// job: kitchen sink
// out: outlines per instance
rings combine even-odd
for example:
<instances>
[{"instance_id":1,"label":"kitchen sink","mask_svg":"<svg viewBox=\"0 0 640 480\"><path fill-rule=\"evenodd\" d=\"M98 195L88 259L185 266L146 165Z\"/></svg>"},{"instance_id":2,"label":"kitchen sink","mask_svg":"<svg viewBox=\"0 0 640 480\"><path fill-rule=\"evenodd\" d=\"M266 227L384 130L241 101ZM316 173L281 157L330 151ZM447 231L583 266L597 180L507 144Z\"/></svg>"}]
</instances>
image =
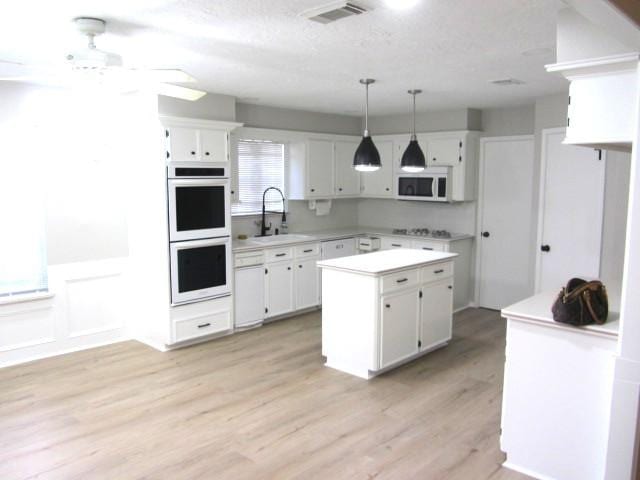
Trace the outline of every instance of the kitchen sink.
<instances>
[{"instance_id":1,"label":"kitchen sink","mask_svg":"<svg viewBox=\"0 0 640 480\"><path fill-rule=\"evenodd\" d=\"M314 238L308 235L296 234L282 234L278 235L274 235L261 237L254 237L250 239L253 242L268 245L283 243L312 240Z\"/></svg>"}]
</instances>

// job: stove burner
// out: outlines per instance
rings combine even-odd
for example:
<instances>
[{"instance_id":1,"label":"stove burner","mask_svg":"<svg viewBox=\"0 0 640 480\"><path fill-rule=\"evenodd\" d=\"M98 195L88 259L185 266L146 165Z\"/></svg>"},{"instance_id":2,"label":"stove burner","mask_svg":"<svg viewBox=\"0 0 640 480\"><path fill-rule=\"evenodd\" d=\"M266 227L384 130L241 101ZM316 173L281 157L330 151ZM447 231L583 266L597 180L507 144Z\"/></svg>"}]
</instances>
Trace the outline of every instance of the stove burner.
<instances>
[{"instance_id":1,"label":"stove burner","mask_svg":"<svg viewBox=\"0 0 640 480\"><path fill-rule=\"evenodd\" d=\"M413 228L409 229L403 228L395 228L392 230L392 234L401 235L406 235L427 237L438 238L451 238L452 236L450 232L446 230L431 230L428 228Z\"/></svg>"}]
</instances>

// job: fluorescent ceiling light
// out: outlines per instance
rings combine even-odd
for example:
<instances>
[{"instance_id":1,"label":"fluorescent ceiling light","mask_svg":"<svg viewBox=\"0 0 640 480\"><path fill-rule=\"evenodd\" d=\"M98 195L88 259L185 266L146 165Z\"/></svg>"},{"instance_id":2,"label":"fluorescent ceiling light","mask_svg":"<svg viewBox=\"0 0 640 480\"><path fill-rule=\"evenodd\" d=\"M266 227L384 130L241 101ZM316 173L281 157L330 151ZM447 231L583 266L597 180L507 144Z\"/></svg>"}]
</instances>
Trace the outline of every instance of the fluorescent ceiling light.
<instances>
[{"instance_id":1,"label":"fluorescent ceiling light","mask_svg":"<svg viewBox=\"0 0 640 480\"><path fill-rule=\"evenodd\" d=\"M390 8L396 10L403 10L408 9L418 4L420 0L384 0L384 3Z\"/></svg>"}]
</instances>

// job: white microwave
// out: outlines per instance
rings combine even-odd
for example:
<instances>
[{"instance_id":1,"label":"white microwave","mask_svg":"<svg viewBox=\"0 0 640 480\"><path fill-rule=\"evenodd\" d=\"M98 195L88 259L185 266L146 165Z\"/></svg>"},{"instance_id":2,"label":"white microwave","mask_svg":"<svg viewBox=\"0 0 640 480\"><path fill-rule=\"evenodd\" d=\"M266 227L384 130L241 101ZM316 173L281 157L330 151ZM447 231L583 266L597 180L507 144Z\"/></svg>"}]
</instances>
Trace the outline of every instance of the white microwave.
<instances>
[{"instance_id":1,"label":"white microwave","mask_svg":"<svg viewBox=\"0 0 640 480\"><path fill-rule=\"evenodd\" d=\"M451 201L451 184L450 175L451 167L430 167L419 173L411 174L401 174L397 176L396 194L396 198L402 200L434 201L441 202L447 202Z\"/></svg>"}]
</instances>

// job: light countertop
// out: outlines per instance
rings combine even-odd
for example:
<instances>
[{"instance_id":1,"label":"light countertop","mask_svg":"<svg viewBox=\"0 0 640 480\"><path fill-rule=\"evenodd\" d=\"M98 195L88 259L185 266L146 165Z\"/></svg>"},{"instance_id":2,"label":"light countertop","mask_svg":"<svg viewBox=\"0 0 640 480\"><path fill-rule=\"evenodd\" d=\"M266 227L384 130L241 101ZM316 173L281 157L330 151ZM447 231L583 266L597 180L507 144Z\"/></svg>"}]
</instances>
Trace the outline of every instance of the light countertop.
<instances>
[{"instance_id":1,"label":"light countertop","mask_svg":"<svg viewBox=\"0 0 640 480\"><path fill-rule=\"evenodd\" d=\"M317 231L297 232L289 232L298 235L305 235L309 238L301 239L291 239L291 241L285 241L270 245L252 241L252 236L245 240L233 239L232 250L237 252L262 249L277 246L283 246L296 244L311 243L320 241L335 240L339 239L365 235L376 236L394 237L421 241L419 240L447 243L464 239L473 238L473 235L467 234L453 233L451 238L440 238L428 236L404 235L393 234L391 228L371 227L353 227L349 228Z\"/></svg>"},{"instance_id":2,"label":"light countertop","mask_svg":"<svg viewBox=\"0 0 640 480\"><path fill-rule=\"evenodd\" d=\"M378 251L370 253L327 260L317 262L318 267L351 272L366 275L375 276L385 274L410 268L419 267L452 259L458 254L433 251L428 251L412 249L397 249L393 250Z\"/></svg>"},{"instance_id":3,"label":"light countertop","mask_svg":"<svg viewBox=\"0 0 640 480\"><path fill-rule=\"evenodd\" d=\"M510 319L539 324L555 328L560 328L581 333L617 338L619 327L619 314L616 312L610 312L606 323L599 325L595 324L579 327L556 322L553 319L551 308L559 292L555 291L553 292L544 292L533 296L507 307L503 308L501 312L502 316Z\"/></svg>"}]
</instances>

